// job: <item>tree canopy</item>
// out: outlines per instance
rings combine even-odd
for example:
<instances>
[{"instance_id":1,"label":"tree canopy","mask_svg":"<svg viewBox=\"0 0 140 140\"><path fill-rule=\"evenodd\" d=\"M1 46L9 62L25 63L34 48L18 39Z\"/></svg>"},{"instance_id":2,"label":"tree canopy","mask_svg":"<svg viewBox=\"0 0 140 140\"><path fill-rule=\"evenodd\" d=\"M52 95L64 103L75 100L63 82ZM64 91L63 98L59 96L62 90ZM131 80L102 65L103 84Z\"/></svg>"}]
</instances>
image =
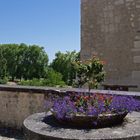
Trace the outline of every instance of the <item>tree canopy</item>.
<instances>
[{"instance_id":1,"label":"tree canopy","mask_svg":"<svg viewBox=\"0 0 140 140\"><path fill-rule=\"evenodd\" d=\"M28 79L39 78L43 77L43 75L45 71L45 69L48 64L48 56L44 50L44 48L36 45L28 45L21 43L23 44L0 44L0 78L3 78L5 74L6 75L13 80L16 78L21 79L21 78Z\"/></svg>"},{"instance_id":2,"label":"tree canopy","mask_svg":"<svg viewBox=\"0 0 140 140\"><path fill-rule=\"evenodd\" d=\"M0 83L5 83L5 81L10 80L15 81L15 79L18 79L22 85L33 85L46 86L44 85L51 86L55 86L57 85L62 86L66 85L75 86L75 85L78 87L83 85L86 83L88 84L89 88L97 88L99 83L104 80L104 74L103 65L99 59L94 57L93 59L82 62L80 60L80 53L75 51L70 52L68 51L64 53L60 52L60 51L55 54L55 58L49 66L48 63L48 56L43 47L41 47L37 45L27 45L23 43L19 44L0 44Z\"/></svg>"},{"instance_id":3,"label":"tree canopy","mask_svg":"<svg viewBox=\"0 0 140 140\"><path fill-rule=\"evenodd\" d=\"M63 76L63 80L64 80L66 84L71 85L73 84L76 74L75 68L73 66L73 62L78 61L80 58L80 54L74 51L70 52L68 51L65 53L63 53L59 51L59 53L58 51L55 55L55 58L51 64L50 66L56 71L61 73Z\"/></svg>"}]
</instances>

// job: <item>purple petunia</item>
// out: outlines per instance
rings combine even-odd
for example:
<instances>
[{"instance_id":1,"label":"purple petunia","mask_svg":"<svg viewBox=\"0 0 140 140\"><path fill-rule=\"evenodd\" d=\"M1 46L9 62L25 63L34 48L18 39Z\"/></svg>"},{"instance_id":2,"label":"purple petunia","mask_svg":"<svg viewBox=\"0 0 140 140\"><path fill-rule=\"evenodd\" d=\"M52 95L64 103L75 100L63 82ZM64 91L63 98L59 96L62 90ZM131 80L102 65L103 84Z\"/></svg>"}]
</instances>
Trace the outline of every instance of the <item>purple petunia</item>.
<instances>
[{"instance_id":1,"label":"purple petunia","mask_svg":"<svg viewBox=\"0 0 140 140\"><path fill-rule=\"evenodd\" d=\"M134 111L140 111L140 101L133 98L134 97L128 96L109 95L101 94L88 94L88 95L84 93L76 94L78 93L72 93L70 96L70 94L67 96L48 99L45 104L48 112L49 108L55 115L58 119L60 119L71 118L77 114L83 114L89 116L87 115L97 116L101 114L114 113L119 113L117 114L124 112L128 113ZM54 100L51 100L52 99Z\"/></svg>"}]
</instances>

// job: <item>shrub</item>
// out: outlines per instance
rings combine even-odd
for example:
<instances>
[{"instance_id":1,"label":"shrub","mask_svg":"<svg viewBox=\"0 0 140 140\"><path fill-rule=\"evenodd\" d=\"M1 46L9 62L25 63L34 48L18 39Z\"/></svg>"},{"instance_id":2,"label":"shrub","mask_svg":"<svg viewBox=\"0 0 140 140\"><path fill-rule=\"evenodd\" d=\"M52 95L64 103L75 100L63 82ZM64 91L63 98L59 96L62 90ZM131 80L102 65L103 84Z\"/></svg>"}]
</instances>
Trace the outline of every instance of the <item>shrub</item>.
<instances>
[{"instance_id":1,"label":"shrub","mask_svg":"<svg viewBox=\"0 0 140 140\"><path fill-rule=\"evenodd\" d=\"M105 73L103 68L103 64L104 64L102 60L101 62L98 58L94 57L93 58L85 61L84 62L80 61L74 62L73 64L75 67L77 73L76 82L75 82L77 86L81 86L80 87L87 83L88 84L89 92L91 88L96 88L100 85L98 84L104 80Z\"/></svg>"},{"instance_id":2,"label":"shrub","mask_svg":"<svg viewBox=\"0 0 140 140\"><path fill-rule=\"evenodd\" d=\"M8 80L6 77L2 79L0 79L0 84L5 84L9 81Z\"/></svg>"},{"instance_id":3,"label":"shrub","mask_svg":"<svg viewBox=\"0 0 140 140\"><path fill-rule=\"evenodd\" d=\"M65 83L62 79L62 74L53 70L54 69L48 69L46 76L46 79L43 81L44 85L53 86L58 86L58 85L62 87L65 86Z\"/></svg>"},{"instance_id":4,"label":"shrub","mask_svg":"<svg viewBox=\"0 0 140 140\"><path fill-rule=\"evenodd\" d=\"M23 80L20 82L19 83L20 85L31 86L50 86L55 87L53 86L58 86L62 87L65 86L65 82L63 81L62 80L62 75L60 73L56 72L52 69L49 69L47 72L47 73L44 79L35 79L35 78L31 80Z\"/></svg>"},{"instance_id":5,"label":"shrub","mask_svg":"<svg viewBox=\"0 0 140 140\"><path fill-rule=\"evenodd\" d=\"M43 86L43 82L42 81L44 80L38 79L33 78L35 79L31 80L23 80L18 83L19 85L30 86Z\"/></svg>"}]
</instances>

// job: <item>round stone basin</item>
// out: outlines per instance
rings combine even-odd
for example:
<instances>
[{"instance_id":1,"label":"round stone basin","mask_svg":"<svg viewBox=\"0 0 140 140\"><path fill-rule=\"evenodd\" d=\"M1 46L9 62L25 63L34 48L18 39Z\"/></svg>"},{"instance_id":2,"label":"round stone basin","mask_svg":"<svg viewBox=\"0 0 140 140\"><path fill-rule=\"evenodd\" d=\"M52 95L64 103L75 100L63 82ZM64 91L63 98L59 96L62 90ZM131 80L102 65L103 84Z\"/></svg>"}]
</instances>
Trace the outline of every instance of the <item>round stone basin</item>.
<instances>
[{"instance_id":1,"label":"round stone basin","mask_svg":"<svg viewBox=\"0 0 140 140\"><path fill-rule=\"evenodd\" d=\"M140 113L138 112L134 112L130 114L128 114L125 118L125 119L122 124L111 127L102 128L94 129L88 129L71 127L67 127L67 125L65 125L58 123L51 114L47 114L47 117L45 113L40 113L34 114L30 116L26 119L25 120L23 124L24 126L24 131L26 139L27 140L114 140L140 140ZM46 119L45 119L45 123L43 118L48 118Z\"/></svg>"}]
</instances>

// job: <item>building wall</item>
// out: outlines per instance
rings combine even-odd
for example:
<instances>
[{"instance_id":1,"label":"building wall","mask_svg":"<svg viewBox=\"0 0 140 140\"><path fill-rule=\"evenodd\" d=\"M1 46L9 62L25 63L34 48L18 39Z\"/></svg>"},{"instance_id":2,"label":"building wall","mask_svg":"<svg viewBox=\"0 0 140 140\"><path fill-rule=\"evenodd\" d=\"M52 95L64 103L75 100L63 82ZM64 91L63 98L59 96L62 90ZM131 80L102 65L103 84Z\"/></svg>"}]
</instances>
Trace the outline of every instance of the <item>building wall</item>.
<instances>
[{"instance_id":1,"label":"building wall","mask_svg":"<svg viewBox=\"0 0 140 140\"><path fill-rule=\"evenodd\" d=\"M138 89L132 89L135 90L140 90L140 0L81 0L81 59L83 60L91 58L94 55L96 55L103 60L106 61L105 69L107 73L106 72L106 77L105 84L111 84L134 85L138 85Z\"/></svg>"}]
</instances>

